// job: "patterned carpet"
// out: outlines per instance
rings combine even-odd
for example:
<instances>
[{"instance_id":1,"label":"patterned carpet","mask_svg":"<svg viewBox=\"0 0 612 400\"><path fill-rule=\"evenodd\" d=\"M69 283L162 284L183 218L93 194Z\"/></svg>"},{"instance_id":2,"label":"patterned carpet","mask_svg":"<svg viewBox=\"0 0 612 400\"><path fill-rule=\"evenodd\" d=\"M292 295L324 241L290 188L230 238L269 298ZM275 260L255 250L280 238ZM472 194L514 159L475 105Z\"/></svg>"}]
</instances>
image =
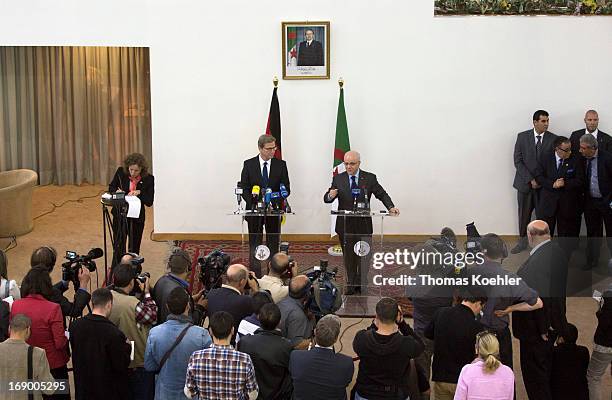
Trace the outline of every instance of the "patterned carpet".
<instances>
[{"instance_id":1,"label":"patterned carpet","mask_svg":"<svg viewBox=\"0 0 612 400\"><path fill-rule=\"evenodd\" d=\"M249 252L248 241L243 244L239 241L227 240L207 240L203 241L178 241L178 246L187 251L192 257L193 266L190 282L194 293L202 289L202 284L198 279L200 272L197 260L215 250L219 249L231 256L231 263L240 263L249 266ZM339 286L344 287L345 273L341 254L337 252L333 255L329 254L333 243L312 241L314 242L291 242L289 253L297 263L300 273L312 271L314 266L318 266L321 260L327 260L329 272L337 268L336 281ZM401 301L407 315L411 315L411 304L405 297L403 287L394 286L390 287L373 285L362 291L364 295L380 297L385 296L396 298ZM399 266L390 266L378 271L370 269L368 282L372 282L373 274L381 274L386 277L392 277L412 273L408 268ZM382 245L374 245L373 251L388 251L392 252L398 249L415 247L416 243L386 243ZM262 268L265 274L266 268L265 262Z\"/></svg>"}]
</instances>

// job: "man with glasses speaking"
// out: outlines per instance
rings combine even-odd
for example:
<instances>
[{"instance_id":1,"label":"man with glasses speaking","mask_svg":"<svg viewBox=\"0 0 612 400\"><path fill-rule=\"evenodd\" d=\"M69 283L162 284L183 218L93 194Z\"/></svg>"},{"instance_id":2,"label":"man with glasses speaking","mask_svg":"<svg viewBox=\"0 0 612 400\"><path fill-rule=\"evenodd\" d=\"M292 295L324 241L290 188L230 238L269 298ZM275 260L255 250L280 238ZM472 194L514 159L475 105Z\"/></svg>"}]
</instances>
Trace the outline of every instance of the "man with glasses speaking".
<instances>
[{"instance_id":1,"label":"man with glasses speaking","mask_svg":"<svg viewBox=\"0 0 612 400\"><path fill-rule=\"evenodd\" d=\"M570 139L560 136L553 141L553 152L543 155L542 162L536 173L536 180L542 187L539 202L536 209L537 218L543 220L549 225L551 237L557 227L561 246L570 254L577 247L580 228L580 211L581 195L584 184L584 172L583 163L579 162L579 155L573 154Z\"/></svg>"},{"instance_id":2,"label":"man with glasses speaking","mask_svg":"<svg viewBox=\"0 0 612 400\"><path fill-rule=\"evenodd\" d=\"M360 154L355 151L347 151L343 158L346 171L333 177L332 184L324 196L324 203L331 203L338 198L338 211L368 210L369 202L372 195L381 201L391 214L397 215L400 211L395 206L387 193L378 182L375 174L360 170ZM363 261L355 251L355 244L360 241L364 241L370 244L373 230L371 217L337 217L335 230L342 246L346 278L345 294L351 295L361 291L361 286L366 284L367 272L371 251L364 255ZM359 265L365 266L363 272Z\"/></svg>"},{"instance_id":3,"label":"man with glasses speaking","mask_svg":"<svg viewBox=\"0 0 612 400\"><path fill-rule=\"evenodd\" d=\"M244 161L240 182L243 192L242 196L246 203L246 210L257 210L257 202L261 201L266 203L266 189L271 194L277 195L276 199L284 198L290 194L290 185L287 166L285 161L274 157L277 148L276 139L271 135L261 135L258 140L259 155ZM267 216L252 216L246 217L248 225L250 253L250 268L259 279L262 275L260 262L255 257L255 250L261 244L264 226L266 230L266 244L269 250L269 255L275 255L279 250L280 224L281 218L279 214ZM278 205L277 200L273 200L274 206Z\"/></svg>"}]
</instances>

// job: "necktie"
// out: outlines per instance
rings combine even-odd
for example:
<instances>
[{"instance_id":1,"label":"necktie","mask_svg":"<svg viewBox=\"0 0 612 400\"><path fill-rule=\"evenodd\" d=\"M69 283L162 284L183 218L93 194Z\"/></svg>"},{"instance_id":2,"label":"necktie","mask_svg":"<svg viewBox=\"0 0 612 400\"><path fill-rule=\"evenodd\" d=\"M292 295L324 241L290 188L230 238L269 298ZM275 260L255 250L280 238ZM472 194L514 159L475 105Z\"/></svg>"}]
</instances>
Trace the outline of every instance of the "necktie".
<instances>
[{"instance_id":1,"label":"necktie","mask_svg":"<svg viewBox=\"0 0 612 400\"><path fill-rule=\"evenodd\" d=\"M351 190L359 188L358 187L356 181L356 176L352 175L354 176L351 176Z\"/></svg>"},{"instance_id":2,"label":"necktie","mask_svg":"<svg viewBox=\"0 0 612 400\"><path fill-rule=\"evenodd\" d=\"M590 187L590 183L592 170L592 160L593 162L594 158L589 158L591 159L587 159L587 179L589 183L589 187Z\"/></svg>"},{"instance_id":3,"label":"necktie","mask_svg":"<svg viewBox=\"0 0 612 400\"><path fill-rule=\"evenodd\" d=\"M262 179L263 187L266 188L268 187L269 180L268 173L267 162L268 161L264 162L262 174Z\"/></svg>"},{"instance_id":4,"label":"necktie","mask_svg":"<svg viewBox=\"0 0 612 400\"><path fill-rule=\"evenodd\" d=\"M559 162L557 172L560 172L562 167L563 161L563 159L559 159Z\"/></svg>"},{"instance_id":5,"label":"necktie","mask_svg":"<svg viewBox=\"0 0 612 400\"><path fill-rule=\"evenodd\" d=\"M540 154L541 149L542 145L542 137L541 135L537 135L536 137L537 141L536 146L536 155L539 156Z\"/></svg>"}]
</instances>

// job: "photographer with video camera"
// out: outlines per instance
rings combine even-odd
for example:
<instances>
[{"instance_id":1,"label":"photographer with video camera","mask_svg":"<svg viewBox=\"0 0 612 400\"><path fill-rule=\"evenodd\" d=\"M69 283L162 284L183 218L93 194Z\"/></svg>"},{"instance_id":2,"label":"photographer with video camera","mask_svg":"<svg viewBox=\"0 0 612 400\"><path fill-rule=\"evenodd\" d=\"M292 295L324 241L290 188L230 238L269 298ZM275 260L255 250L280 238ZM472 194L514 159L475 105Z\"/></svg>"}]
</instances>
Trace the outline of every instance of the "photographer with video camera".
<instances>
[{"instance_id":1,"label":"photographer with video camera","mask_svg":"<svg viewBox=\"0 0 612 400\"><path fill-rule=\"evenodd\" d=\"M207 313L210 317L219 311L225 311L232 315L234 323L234 328L230 343L235 344L235 337L238 330L239 323L246 317L250 315L254 312L254 305L253 298L249 295L244 294L247 286L252 294L259 290L259 285L254 273L241 264L233 264L228 267L226 273L227 279L227 283L218 288L212 289L207 295L208 303Z\"/></svg>"},{"instance_id":2,"label":"photographer with video camera","mask_svg":"<svg viewBox=\"0 0 612 400\"><path fill-rule=\"evenodd\" d=\"M170 294L175 288L180 287L188 292L189 286L188 280L192 267L192 262L190 256L185 250L178 248L173 248L167 262L167 273L158 279L152 291L152 296L158 306L157 323L159 325L165 322L170 312L168 306L168 299ZM195 325L201 325L205 317L204 299L201 292L194 296L190 296L189 302L190 306L190 317Z\"/></svg>"},{"instance_id":3,"label":"photographer with video camera","mask_svg":"<svg viewBox=\"0 0 612 400\"><path fill-rule=\"evenodd\" d=\"M290 340L294 348L300 350L307 349L310 344L315 324L316 323L314 315L309 311L309 305L312 295L312 283L306 275L299 275L291 279L289 286L289 296L277 303L281 312L281 318L280 327L282 335L286 338Z\"/></svg>"},{"instance_id":4,"label":"photographer with video camera","mask_svg":"<svg viewBox=\"0 0 612 400\"><path fill-rule=\"evenodd\" d=\"M288 296L289 287L286 285L285 280L289 278L297 275L298 268L296 262L291 260L291 259L285 252L278 252L270 259L270 268L268 273L258 280L262 290L267 290L271 293L274 303L277 303Z\"/></svg>"},{"instance_id":5,"label":"photographer with video camera","mask_svg":"<svg viewBox=\"0 0 612 400\"><path fill-rule=\"evenodd\" d=\"M154 395L154 385L155 379L154 375L144 369L144 356L146 344L150 328L155 324L157 317L157 306L150 294L149 277L144 275L136 276L136 270L132 264L120 264L114 270L114 285L112 290L113 306L109 318L125 335L132 344L133 348L133 359L129 366L130 370L128 380L135 400L152 400ZM142 285L143 299L128 295L136 284Z\"/></svg>"},{"instance_id":6,"label":"photographer with video camera","mask_svg":"<svg viewBox=\"0 0 612 400\"><path fill-rule=\"evenodd\" d=\"M75 287L74 301L72 303L62 294L68 290L70 280L62 280L53 285L51 293L47 300L59 304L64 318L77 318L81 316L91 297L88 291L91 276L88 268L79 268L72 280ZM54 248L47 246L43 246L35 249L31 256L31 268L39 265L43 265L49 276L53 270L57 260L57 253ZM76 265L71 264L69 268L76 268ZM64 273L61 277L64 278Z\"/></svg>"}]
</instances>

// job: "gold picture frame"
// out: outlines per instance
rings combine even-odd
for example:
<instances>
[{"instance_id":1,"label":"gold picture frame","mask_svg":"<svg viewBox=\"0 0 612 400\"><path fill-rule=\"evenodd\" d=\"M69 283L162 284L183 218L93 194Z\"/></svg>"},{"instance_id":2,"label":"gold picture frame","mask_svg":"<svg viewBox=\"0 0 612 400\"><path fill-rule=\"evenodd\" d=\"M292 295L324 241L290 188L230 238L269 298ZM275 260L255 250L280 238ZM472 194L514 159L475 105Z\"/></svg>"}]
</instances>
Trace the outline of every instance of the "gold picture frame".
<instances>
[{"instance_id":1,"label":"gold picture frame","mask_svg":"<svg viewBox=\"0 0 612 400\"><path fill-rule=\"evenodd\" d=\"M330 21L305 21L301 22L281 22L282 36L282 77L287 80L298 79L330 79Z\"/></svg>"}]
</instances>

